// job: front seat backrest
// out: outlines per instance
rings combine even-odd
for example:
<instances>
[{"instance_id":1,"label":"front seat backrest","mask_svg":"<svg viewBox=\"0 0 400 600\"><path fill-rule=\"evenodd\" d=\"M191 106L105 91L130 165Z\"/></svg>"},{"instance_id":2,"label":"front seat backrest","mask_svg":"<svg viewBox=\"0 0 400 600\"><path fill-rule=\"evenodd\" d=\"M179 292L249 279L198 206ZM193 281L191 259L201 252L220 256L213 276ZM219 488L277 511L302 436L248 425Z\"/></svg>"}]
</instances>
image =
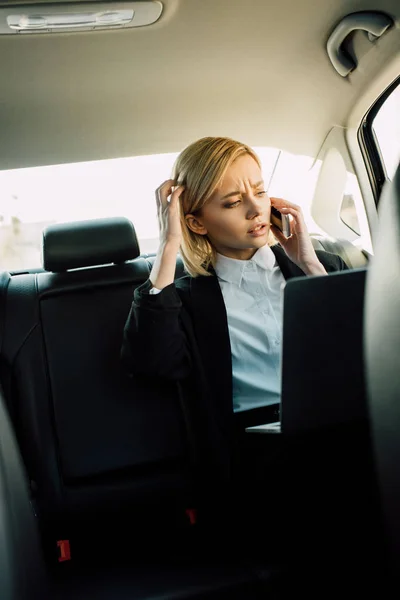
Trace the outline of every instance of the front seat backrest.
<instances>
[{"instance_id":1,"label":"front seat backrest","mask_svg":"<svg viewBox=\"0 0 400 600\"><path fill-rule=\"evenodd\" d=\"M366 294L365 333L367 380L369 398L372 433L382 505L394 571L398 574L400 570L400 335L400 169L399 167L393 181L384 187L379 207L379 230L374 247L374 254L367 278Z\"/></svg>"},{"instance_id":2,"label":"front seat backrest","mask_svg":"<svg viewBox=\"0 0 400 600\"><path fill-rule=\"evenodd\" d=\"M335 239L316 234L311 234L311 240L315 249L324 251L339 255L350 269L363 268L367 266L368 262L367 256L362 251L349 241L343 238Z\"/></svg>"}]
</instances>

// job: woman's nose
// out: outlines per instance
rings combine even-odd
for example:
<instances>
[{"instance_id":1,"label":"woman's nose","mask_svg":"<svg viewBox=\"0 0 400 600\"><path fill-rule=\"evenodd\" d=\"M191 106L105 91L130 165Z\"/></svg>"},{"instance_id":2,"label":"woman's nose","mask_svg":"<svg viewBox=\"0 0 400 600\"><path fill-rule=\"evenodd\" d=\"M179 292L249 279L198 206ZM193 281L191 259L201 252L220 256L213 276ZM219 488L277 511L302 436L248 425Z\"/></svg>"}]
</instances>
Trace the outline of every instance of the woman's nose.
<instances>
[{"instance_id":1,"label":"woman's nose","mask_svg":"<svg viewBox=\"0 0 400 600\"><path fill-rule=\"evenodd\" d=\"M266 202L265 196L264 198L258 197L254 195L252 195L248 197L249 208L248 211L249 215L254 216L252 217L257 216L261 213Z\"/></svg>"}]
</instances>

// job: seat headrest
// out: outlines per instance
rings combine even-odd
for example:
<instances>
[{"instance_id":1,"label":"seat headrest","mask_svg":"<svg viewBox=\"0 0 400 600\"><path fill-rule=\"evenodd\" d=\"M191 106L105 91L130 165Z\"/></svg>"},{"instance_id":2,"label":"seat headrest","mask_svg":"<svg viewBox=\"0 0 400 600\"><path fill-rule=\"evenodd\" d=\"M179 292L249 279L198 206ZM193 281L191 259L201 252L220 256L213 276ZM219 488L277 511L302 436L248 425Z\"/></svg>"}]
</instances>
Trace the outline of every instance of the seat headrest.
<instances>
[{"instance_id":1,"label":"seat headrest","mask_svg":"<svg viewBox=\"0 0 400 600\"><path fill-rule=\"evenodd\" d=\"M133 224L125 217L116 217L51 225L43 231L43 266L46 271L55 272L61 272L71 269L114 263L122 263L128 260L136 258L140 255L139 245Z\"/></svg>"}]
</instances>

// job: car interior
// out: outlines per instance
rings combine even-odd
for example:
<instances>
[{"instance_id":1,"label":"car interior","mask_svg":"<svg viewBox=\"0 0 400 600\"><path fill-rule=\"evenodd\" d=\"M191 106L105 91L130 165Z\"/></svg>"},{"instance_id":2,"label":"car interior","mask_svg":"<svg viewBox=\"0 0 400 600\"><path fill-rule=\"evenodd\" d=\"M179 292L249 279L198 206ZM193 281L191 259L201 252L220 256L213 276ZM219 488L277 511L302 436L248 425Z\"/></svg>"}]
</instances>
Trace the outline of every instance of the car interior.
<instances>
[{"instance_id":1,"label":"car interior","mask_svg":"<svg viewBox=\"0 0 400 600\"><path fill-rule=\"evenodd\" d=\"M0 68L2 72L0 166L0 593L3 600L64 599L117 600L295 598L358 598L370 592L385 598L396 594L400 561L399 503L400 417L398 386L400 367L400 4L394 0L343 0L336 2L251 0L73 1L0 0ZM271 407L271 420L247 431L252 452L248 469L255 481L247 495L267 490L268 502L262 507L255 501L253 514L230 509L230 498L202 520L198 513L199 485L193 459L202 446L193 414L173 381L127 374L120 356L123 332L135 289L149 278L158 243L154 190L169 174L175 155L202 136L228 136L259 149L271 192L301 204L315 249L339 255L349 270L327 277L336 293L331 295L317 277L306 279L309 310L299 314L287 304L282 394L300 399L289 431L268 428L289 410L285 404ZM277 457L275 467L265 473L259 459L269 453ZM175 277L184 276L183 260L178 256ZM294 341L299 334L307 342L302 353ZM338 326L327 323L328 305Z\"/></svg>"}]
</instances>

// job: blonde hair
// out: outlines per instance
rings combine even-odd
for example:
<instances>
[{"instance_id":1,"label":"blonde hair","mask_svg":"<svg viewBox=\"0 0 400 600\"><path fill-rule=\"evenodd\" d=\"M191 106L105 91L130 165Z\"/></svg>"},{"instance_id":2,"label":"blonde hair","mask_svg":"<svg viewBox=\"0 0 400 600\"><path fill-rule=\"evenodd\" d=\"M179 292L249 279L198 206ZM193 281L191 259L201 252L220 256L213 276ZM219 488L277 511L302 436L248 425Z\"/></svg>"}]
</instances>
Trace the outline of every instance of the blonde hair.
<instances>
[{"instance_id":1,"label":"blonde hair","mask_svg":"<svg viewBox=\"0 0 400 600\"><path fill-rule=\"evenodd\" d=\"M222 180L227 170L235 160L248 153L261 169L261 163L255 152L247 145L226 137L204 137L185 148L179 155L175 163L172 177L178 185L182 185L186 188L180 197L180 219L182 231L181 253L186 271L193 277L201 275L210 276L209 265L215 265L216 257L216 252L209 240L207 235L201 235L194 232L189 228L185 218L186 214L196 214L204 207Z\"/></svg>"}]
</instances>

